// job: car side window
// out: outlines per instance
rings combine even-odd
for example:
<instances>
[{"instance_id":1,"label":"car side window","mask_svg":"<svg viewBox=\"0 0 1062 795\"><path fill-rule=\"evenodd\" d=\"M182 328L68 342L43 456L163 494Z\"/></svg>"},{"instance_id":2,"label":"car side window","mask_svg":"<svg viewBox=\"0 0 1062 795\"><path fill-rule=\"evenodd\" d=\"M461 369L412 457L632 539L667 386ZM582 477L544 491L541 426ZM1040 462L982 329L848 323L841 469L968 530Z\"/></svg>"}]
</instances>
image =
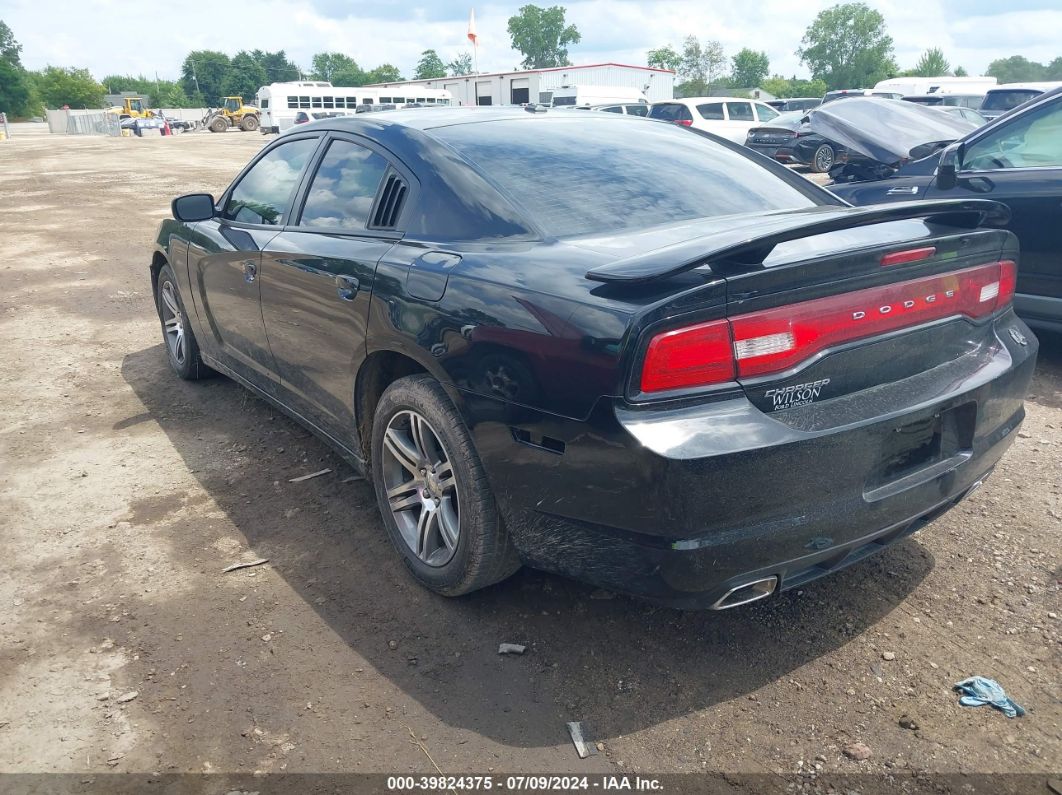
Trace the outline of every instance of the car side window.
<instances>
[{"instance_id":1,"label":"car side window","mask_svg":"<svg viewBox=\"0 0 1062 795\"><path fill-rule=\"evenodd\" d=\"M287 142L272 149L260 158L240 180L232 190L223 212L224 219L254 224L281 225L285 223L289 206L300 176L319 142L316 137Z\"/></svg>"},{"instance_id":2,"label":"car side window","mask_svg":"<svg viewBox=\"0 0 1062 795\"><path fill-rule=\"evenodd\" d=\"M775 118L780 114L768 105L763 104L759 105L756 105L755 108L759 121L767 121Z\"/></svg>"},{"instance_id":3,"label":"car side window","mask_svg":"<svg viewBox=\"0 0 1062 795\"><path fill-rule=\"evenodd\" d=\"M727 102L726 105L729 120L734 121L755 121L751 103L745 102Z\"/></svg>"},{"instance_id":4,"label":"car side window","mask_svg":"<svg viewBox=\"0 0 1062 795\"><path fill-rule=\"evenodd\" d=\"M623 110L622 106L607 106L602 109L603 111L608 112L622 114Z\"/></svg>"},{"instance_id":5,"label":"car side window","mask_svg":"<svg viewBox=\"0 0 1062 795\"><path fill-rule=\"evenodd\" d=\"M650 118L672 121L676 118L676 109L682 106L675 104L664 104L653 106L650 111Z\"/></svg>"},{"instance_id":6,"label":"car side window","mask_svg":"<svg viewBox=\"0 0 1062 795\"><path fill-rule=\"evenodd\" d=\"M314 176L309 188L299 224L306 227L341 229L356 231L366 229L371 209L380 185L388 168L386 158L363 146L342 140L336 140L331 143Z\"/></svg>"},{"instance_id":7,"label":"car side window","mask_svg":"<svg viewBox=\"0 0 1062 795\"><path fill-rule=\"evenodd\" d=\"M1015 119L968 147L963 158L963 168L975 170L999 170L1021 168L1056 167L1062 166L1062 103L1056 102Z\"/></svg>"},{"instance_id":8,"label":"car side window","mask_svg":"<svg viewBox=\"0 0 1062 795\"><path fill-rule=\"evenodd\" d=\"M633 115L643 117L647 116L648 112L648 106L641 104L635 105L627 105L626 107L628 115Z\"/></svg>"},{"instance_id":9,"label":"car side window","mask_svg":"<svg viewBox=\"0 0 1062 795\"><path fill-rule=\"evenodd\" d=\"M724 120L723 103L705 103L697 106L698 113L706 120Z\"/></svg>"}]
</instances>

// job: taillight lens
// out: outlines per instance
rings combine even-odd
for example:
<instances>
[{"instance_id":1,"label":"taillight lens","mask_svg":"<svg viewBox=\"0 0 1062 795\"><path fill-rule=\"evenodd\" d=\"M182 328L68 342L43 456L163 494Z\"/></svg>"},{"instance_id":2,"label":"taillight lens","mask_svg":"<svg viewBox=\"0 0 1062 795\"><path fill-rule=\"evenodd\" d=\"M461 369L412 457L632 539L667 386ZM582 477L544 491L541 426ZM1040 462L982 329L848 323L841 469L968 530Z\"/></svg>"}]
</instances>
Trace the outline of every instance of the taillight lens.
<instances>
[{"instance_id":1,"label":"taillight lens","mask_svg":"<svg viewBox=\"0 0 1062 795\"><path fill-rule=\"evenodd\" d=\"M678 119L673 122L678 125L687 127L692 126L692 120L688 119Z\"/></svg>"},{"instance_id":2,"label":"taillight lens","mask_svg":"<svg viewBox=\"0 0 1062 795\"><path fill-rule=\"evenodd\" d=\"M1003 261L957 271L826 297L714 321L658 334L650 341L643 364L641 383L642 393L713 385L744 377L750 378L788 370L830 347L953 316L984 317L1010 304L1015 290L1016 264L1012 261Z\"/></svg>"},{"instance_id":3,"label":"taillight lens","mask_svg":"<svg viewBox=\"0 0 1062 795\"><path fill-rule=\"evenodd\" d=\"M723 319L662 333L653 337L646 351L641 376L641 392L663 391L730 381L736 376L729 322Z\"/></svg>"}]
</instances>

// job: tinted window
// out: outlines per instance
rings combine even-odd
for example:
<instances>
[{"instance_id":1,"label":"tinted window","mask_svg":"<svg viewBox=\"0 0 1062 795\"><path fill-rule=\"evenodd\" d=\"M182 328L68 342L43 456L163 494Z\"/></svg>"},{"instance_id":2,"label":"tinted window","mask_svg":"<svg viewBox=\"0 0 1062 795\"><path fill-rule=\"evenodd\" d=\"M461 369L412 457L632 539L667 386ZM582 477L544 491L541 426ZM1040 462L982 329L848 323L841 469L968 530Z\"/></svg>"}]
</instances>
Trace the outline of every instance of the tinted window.
<instances>
[{"instance_id":1,"label":"tinted window","mask_svg":"<svg viewBox=\"0 0 1062 795\"><path fill-rule=\"evenodd\" d=\"M751 103L743 102L727 102L726 105L730 121L754 121L753 111Z\"/></svg>"},{"instance_id":2,"label":"tinted window","mask_svg":"<svg viewBox=\"0 0 1062 795\"><path fill-rule=\"evenodd\" d=\"M724 116L722 103L709 103L696 106L699 113L705 120L723 120Z\"/></svg>"},{"instance_id":3,"label":"tinted window","mask_svg":"<svg viewBox=\"0 0 1062 795\"><path fill-rule=\"evenodd\" d=\"M677 118L677 111L684 107L676 103L669 103L667 104L660 104L652 106L649 112L649 118L673 121Z\"/></svg>"},{"instance_id":4,"label":"tinted window","mask_svg":"<svg viewBox=\"0 0 1062 795\"><path fill-rule=\"evenodd\" d=\"M367 226L372 205L388 165L383 157L364 147L344 141L334 141L330 146L312 181L299 223L303 226L362 230Z\"/></svg>"},{"instance_id":5,"label":"tinted window","mask_svg":"<svg viewBox=\"0 0 1062 795\"><path fill-rule=\"evenodd\" d=\"M773 119L780 115L776 110L766 105L756 105L756 111L759 121L765 121Z\"/></svg>"},{"instance_id":6,"label":"tinted window","mask_svg":"<svg viewBox=\"0 0 1062 795\"><path fill-rule=\"evenodd\" d=\"M487 124L464 124L435 128L431 133L450 145L512 197L547 234L565 236L633 229L697 218L812 206L816 204L807 195L749 158L695 133L666 124L632 127L599 113L580 116L493 121Z\"/></svg>"},{"instance_id":7,"label":"tinted window","mask_svg":"<svg viewBox=\"0 0 1062 795\"><path fill-rule=\"evenodd\" d=\"M981 110L1002 111L1007 111L1042 93L1035 90L1022 89L990 90L986 95L981 106Z\"/></svg>"},{"instance_id":8,"label":"tinted window","mask_svg":"<svg viewBox=\"0 0 1062 795\"><path fill-rule=\"evenodd\" d=\"M1056 102L1031 112L1025 112L967 148L963 161L963 168L989 170L1062 166L1062 102Z\"/></svg>"},{"instance_id":9,"label":"tinted window","mask_svg":"<svg viewBox=\"0 0 1062 795\"><path fill-rule=\"evenodd\" d=\"M609 106L602 108L603 111L613 113L622 114L623 112L623 106Z\"/></svg>"},{"instance_id":10,"label":"tinted window","mask_svg":"<svg viewBox=\"0 0 1062 795\"><path fill-rule=\"evenodd\" d=\"M286 213L299 178L318 142L316 138L288 142L272 149L259 159L235 186L226 205L224 218L248 223L278 225L285 223Z\"/></svg>"},{"instance_id":11,"label":"tinted window","mask_svg":"<svg viewBox=\"0 0 1062 795\"><path fill-rule=\"evenodd\" d=\"M628 115L633 115L643 117L647 116L649 110L647 105L643 104L638 104L634 105L627 105L626 110Z\"/></svg>"}]
</instances>

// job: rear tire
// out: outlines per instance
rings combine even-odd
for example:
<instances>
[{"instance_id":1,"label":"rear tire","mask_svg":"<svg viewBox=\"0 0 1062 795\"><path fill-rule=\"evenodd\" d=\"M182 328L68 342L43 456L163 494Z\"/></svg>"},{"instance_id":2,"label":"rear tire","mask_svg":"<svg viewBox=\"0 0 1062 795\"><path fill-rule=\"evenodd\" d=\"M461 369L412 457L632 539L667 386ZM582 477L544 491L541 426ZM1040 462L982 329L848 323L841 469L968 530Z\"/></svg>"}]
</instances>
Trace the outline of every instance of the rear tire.
<instances>
[{"instance_id":1,"label":"rear tire","mask_svg":"<svg viewBox=\"0 0 1062 795\"><path fill-rule=\"evenodd\" d=\"M162 328L163 338L169 364L177 376L184 380L198 380L210 376L214 371L202 362L199 346L192 330L187 323L187 316L176 279L172 270L168 264L161 267L156 288L156 304Z\"/></svg>"},{"instance_id":2,"label":"rear tire","mask_svg":"<svg viewBox=\"0 0 1062 795\"><path fill-rule=\"evenodd\" d=\"M812 159L811 168L814 173L826 173L833 167L836 161L836 153L833 147L828 144L823 144L816 149Z\"/></svg>"},{"instance_id":3,"label":"rear tire","mask_svg":"<svg viewBox=\"0 0 1062 795\"><path fill-rule=\"evenodd\" d=\"M420 374L398 379L385 390L375 412L372 435L372 469L377 499L385 529L410 572L424 586L444 596L459 596L504 580L520 568L520 562L506 531L482 465L465 424L440 384L429 375Z\"/></svg>"},{"instance_id":4,"label":"rear tire","mask_svg":"<svg viewBox=\"0 0 1062 795\"><path fill-rule=\"evenodd\" d=\"M259 121L257 117L251 116L245 116L241 122L240 126L242 131L256 131L259 127Z\"/></svg>"}]
</instances>

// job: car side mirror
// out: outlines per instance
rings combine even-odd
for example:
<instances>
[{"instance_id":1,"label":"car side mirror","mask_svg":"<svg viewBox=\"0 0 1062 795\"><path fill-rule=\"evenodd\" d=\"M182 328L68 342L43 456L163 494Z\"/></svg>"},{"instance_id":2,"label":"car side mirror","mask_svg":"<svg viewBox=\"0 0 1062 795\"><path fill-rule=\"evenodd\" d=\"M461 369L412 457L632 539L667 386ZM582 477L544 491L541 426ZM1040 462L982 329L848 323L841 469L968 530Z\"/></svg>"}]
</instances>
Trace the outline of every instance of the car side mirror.
<instances>
[{"instance_id":1,"label":"car side mirror","mask_svg":"<svg viewBox=\"0 0 1062 795\"><path fill-rule=\"evenodd\" d=\"M956 142L945 148L941 154L936 172L936 187L941 190L950 190L956 187L958 169L961 162L963 147L962 143Z\"/></svg>"},{"instance_id":2,"label":"car side mirror","mask_svg":"<svg viewBox=\"0 0 1062 795\"><path fill-rule=\"evenodd\" d=\"M196 193L182 196L174 199L171 204L171 211L176 220L189 223L207 220L215 216L214 198L211 194L203 193Z\"/></svg>"}]
</instances>

